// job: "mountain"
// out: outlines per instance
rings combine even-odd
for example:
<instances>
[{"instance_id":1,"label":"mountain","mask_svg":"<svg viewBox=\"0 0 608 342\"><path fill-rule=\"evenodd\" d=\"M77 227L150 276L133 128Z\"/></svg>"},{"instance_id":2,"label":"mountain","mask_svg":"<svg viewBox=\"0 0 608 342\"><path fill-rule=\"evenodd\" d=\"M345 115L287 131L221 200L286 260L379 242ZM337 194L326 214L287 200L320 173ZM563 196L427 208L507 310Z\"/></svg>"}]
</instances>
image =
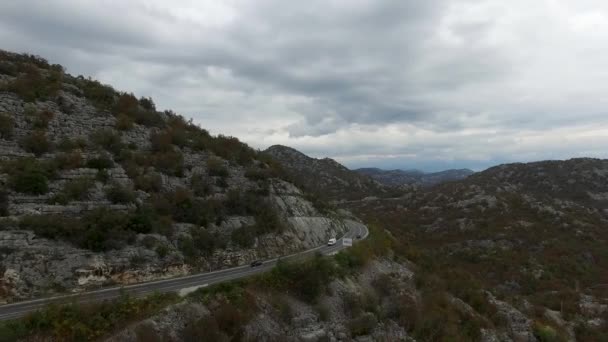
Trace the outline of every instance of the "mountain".
<instances>
[{"instance_id":1,"label":"mountain","mask_svg":"<svg viewBox=\"0 0 608 342\"><path fill-rule=\"evenodd\" d=\"M297 184L322 198L334 201L360 199L369 196L387 197L395 195L398 191L382 184L365 175L360 174L350 170L332 159L328 158L318 159L312 158L292 148L280 145L273 145L263 152L278 161L285 170L288 176Z\"/></svg>"},{"instance_id":2,"label":"mountain","mask_svg":"<svg viewBox=\"0 0 608 342\"><path fill-rule=\"evenodd\" d=\"M467 169L453 169L431 173L427 173L417 170L384 170L376 168L361 168L353 171L369 176L381 183L390 186L414 185L419 186L426 187L450 181L461 180L475 173L474 171Z\"/></svg>"},{"instance_id":3,"label":"mountain","mask_svg":"<svg viewBox=\"0 0 608 342\"><path fill-rule=\"evenodd\" d=\"M193 286L143 298L123 296L109 302L52 306L20 320L0 321L0 341L202 341L607 341L608 319L608 160L584 159L500 165L459 180L444 182L446 174L430 178L435 186L401 185L397 189L350 170L330 159L314 159L286 146L273 146L261 153L232 137L214 136L176 113L157 110L152 99L121 92L88 78L71 76L61 67L36 56L0 51L0 301L4 303L113 285L118 286L241 265L239 272L250 269L247 263L315 248L363 223L350 212L369 224L369 238L354 240L354 245L334 255L280 259L269 272L232 282L233 273L215 287L185 278ZM417 180L428 176L413 170L401 172ZM363 170L378 174L393 171Z\"/></svg>"},{"instance_id":4,"label":"mountain","mask_svg":"<svg viewBox=\"0 0 608 342\"><path fill-rule=\"evenodd\" d=\"M347 231L353 222L324 208L316 207L308 200L310 196L281 177L272 160L233 137L214 136L174 112L157 110L152 99L118 91L89 78L70 76L60 65L52 65L40 57L0 52L0 285L0 303L65 292L80 291L93 287L139 282L244 264L256 259L279 256L325 244L327 239Z\"/></svg>"},{"instance_id":5,"label":"mountain","mask_svg":"<svg viewBox=\"0 0 608 342\"><path fill-rule=\"evenodd\" d=\"M608 160L580 158L562 161L547 161L501 165L470 176L464 180L440 184L432 188L413 192L400 199L365 201L349 203L349 208L367 220L376 222L409 243L407 255L418 265L417 274L424 285L442 278L454 293L460 282L477 284L502 301L511 303L523 318L522 325L509 327L520 336L534 336L538 339L546 325L558 336L585 341L601 340L607 336L599 333L606 325L608 314L608 236ZM424 281L424 272L430 277Z\"/></svg>"}]
</instances>

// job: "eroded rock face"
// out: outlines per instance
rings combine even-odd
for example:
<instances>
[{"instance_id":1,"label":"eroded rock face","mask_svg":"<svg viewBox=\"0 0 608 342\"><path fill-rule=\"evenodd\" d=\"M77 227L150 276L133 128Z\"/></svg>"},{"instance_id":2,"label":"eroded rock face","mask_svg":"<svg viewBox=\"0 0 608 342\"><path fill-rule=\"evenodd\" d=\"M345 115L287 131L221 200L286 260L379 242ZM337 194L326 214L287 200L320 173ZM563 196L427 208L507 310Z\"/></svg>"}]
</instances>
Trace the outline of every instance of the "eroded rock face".
<instances>
[{"instance_id":1,"label":"eroded rock face","mask_svg":"<svg viewBox=\"0 0 608 342\"><path fill-rule=\"evenodd\" d=\"M271 258L294 253L324 244L330 237L339 236L351 229L356 229L361 223L348 218L322 216L302 195L298 189L285 182L278 182L271 197L286 223L286 230L279 235L269 234L257 237L254 246L248 249L239 248L229 242L225 249L216 250L212 256L201 261L201 265L195 267L186 263L177 241L180 235L189 235L191 228L206 229L189 224L175 224L175 238L170 239L158 234L138 234L136 244L117 250L99 253L77 248L67 243L37 237L33 232L14 229L0 231L0 264L4 270L0 283L4 291L0 291L0 300L4 302L34 297L49 293L84 290L112 284L128 284L185 275L202 270L213 270L245 264L256 259ZM228 217L220 225L208 228L225 235L227 240L232 230L250 226L256 221L253 217ZM50 213L54 206L29 203L27 213ZM63 213L70 208L74 208L74 213L80 213L86 205L73 204L63 207ZM161 257L155 249L159 244L167 247L166 255ZM116 206L115 210L128 210L126 206Z\"/></svg>"}]
</instances>

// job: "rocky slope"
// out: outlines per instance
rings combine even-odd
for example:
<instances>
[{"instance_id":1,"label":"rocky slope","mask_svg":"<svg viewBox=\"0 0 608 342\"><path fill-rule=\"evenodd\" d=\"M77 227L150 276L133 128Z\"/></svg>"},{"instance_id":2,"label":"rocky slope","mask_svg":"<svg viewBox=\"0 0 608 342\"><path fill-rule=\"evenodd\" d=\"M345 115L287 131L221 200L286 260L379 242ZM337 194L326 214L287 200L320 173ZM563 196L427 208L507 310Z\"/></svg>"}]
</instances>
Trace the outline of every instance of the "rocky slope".
<instances>
[{"instance_id":1,"label":"rocky slope","mask_svg":"<svg viewBox=\"0 0 608 342\"><path fill-rule=\"evenodd\" d=\"M473 174L474 171L467 169L453 169L430 173L426 173L418 170L384 170L376 168L362 168L354 170L354 171L370 177L383 184L390 186L412 185L420 187L427 187L450 181L461 180Z\"/></svg>"},{"instance_id":2,"label":"rocky slope","mask_svg":"<svg viewBox=\"0 0 608 342\"><path fill-rule=\"evenodd\" d=\"M279 145L273 145L263 152L271 156L281 164L287 174L293 181L312 192L325 199L336 201L358 199L368 196L388 197L393 196L400 192L390 187L385 186L369 177L352 171L340 164L330 158L318 159L312 158L292 148Z\"/></svg>"},{"instance_id":3,"label":"rocky slope","mask_svg":"<svg viewBox=\"0 0 608 342\"><path fill-rule=\"evenodd\" d=\"M564 161L547 161L523 164L501 165L473 175L462 181L442 184L431 189L412 193L400 199L368 201L352 203L350 209L370 220L375 220L410 243L410 255L419 265L423 265L453 284L457 284L453 272L459 272L472 278L495 296L514 304L534 326L537 338L547 325L564 338L586 341L602 340L605 336L608 313L608 251L605 247L608 242L608 160L590 159L572 159Z\"/></svg>"},{"instance_id":4,"label":"rocky slope","mask_svg":"<svg viewBox=\"0 0 608 342\"><path fill-rule=\"evenodd\" d=\"M124 284L243 264L253 259L276 256L316 246L347 230L352 222L332 212L317 210L300 189L280 177L271 166L272 161L232 137L215 137L171 111L157 111L151 99L120 92L92 80L66 74L61 66L53 65L38 57L0 52L0 184L0 302L111 284Z\"/></svg>"}]
</instances>

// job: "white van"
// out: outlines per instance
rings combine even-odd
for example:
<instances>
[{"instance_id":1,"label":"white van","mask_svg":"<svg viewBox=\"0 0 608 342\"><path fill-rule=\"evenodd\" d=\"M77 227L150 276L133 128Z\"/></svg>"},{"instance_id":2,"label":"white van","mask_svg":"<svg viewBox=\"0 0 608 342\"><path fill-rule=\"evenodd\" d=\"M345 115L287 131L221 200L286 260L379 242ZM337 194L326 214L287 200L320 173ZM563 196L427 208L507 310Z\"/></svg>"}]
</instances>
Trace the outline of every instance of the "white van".
<instances>
[{"instance_id":1,"label":"white van","mask_svg":"<svg viewBox=\"0 0 608 342\"><path fill-rule=\"evenodd\" d=\"M337 241L336 238L330 238L327 244L329 246L331 246L335 245Z\"/></svg>"}]
</instances>

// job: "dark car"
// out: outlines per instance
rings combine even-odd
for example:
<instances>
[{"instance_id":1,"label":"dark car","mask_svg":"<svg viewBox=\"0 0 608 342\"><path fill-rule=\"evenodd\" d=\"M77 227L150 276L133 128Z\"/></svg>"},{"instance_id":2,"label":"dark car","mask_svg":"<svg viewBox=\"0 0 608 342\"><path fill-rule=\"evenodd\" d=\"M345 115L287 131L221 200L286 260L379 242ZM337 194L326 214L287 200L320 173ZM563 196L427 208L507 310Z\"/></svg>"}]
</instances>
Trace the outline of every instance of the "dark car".
<instances>
[{"instance_id":1,"label":"dark car","mask_svg":"<svg viewBox=\"0 0 608 342\"><path fill-rule=\"evenodd\" d=\"M250 266L253 267L261 266L263 263L262 261L258 260L251 262Z\"/></svg>"},{"instance_id":2,"label":"dark car","mask_svg":"<svg viewBox=\"0 0 608 342\"><path fill-rule=\"evenodd\" d=\"M361 239L361 235L359 233L356 237L356 239Z\"/></svg>"}]
</instances>

